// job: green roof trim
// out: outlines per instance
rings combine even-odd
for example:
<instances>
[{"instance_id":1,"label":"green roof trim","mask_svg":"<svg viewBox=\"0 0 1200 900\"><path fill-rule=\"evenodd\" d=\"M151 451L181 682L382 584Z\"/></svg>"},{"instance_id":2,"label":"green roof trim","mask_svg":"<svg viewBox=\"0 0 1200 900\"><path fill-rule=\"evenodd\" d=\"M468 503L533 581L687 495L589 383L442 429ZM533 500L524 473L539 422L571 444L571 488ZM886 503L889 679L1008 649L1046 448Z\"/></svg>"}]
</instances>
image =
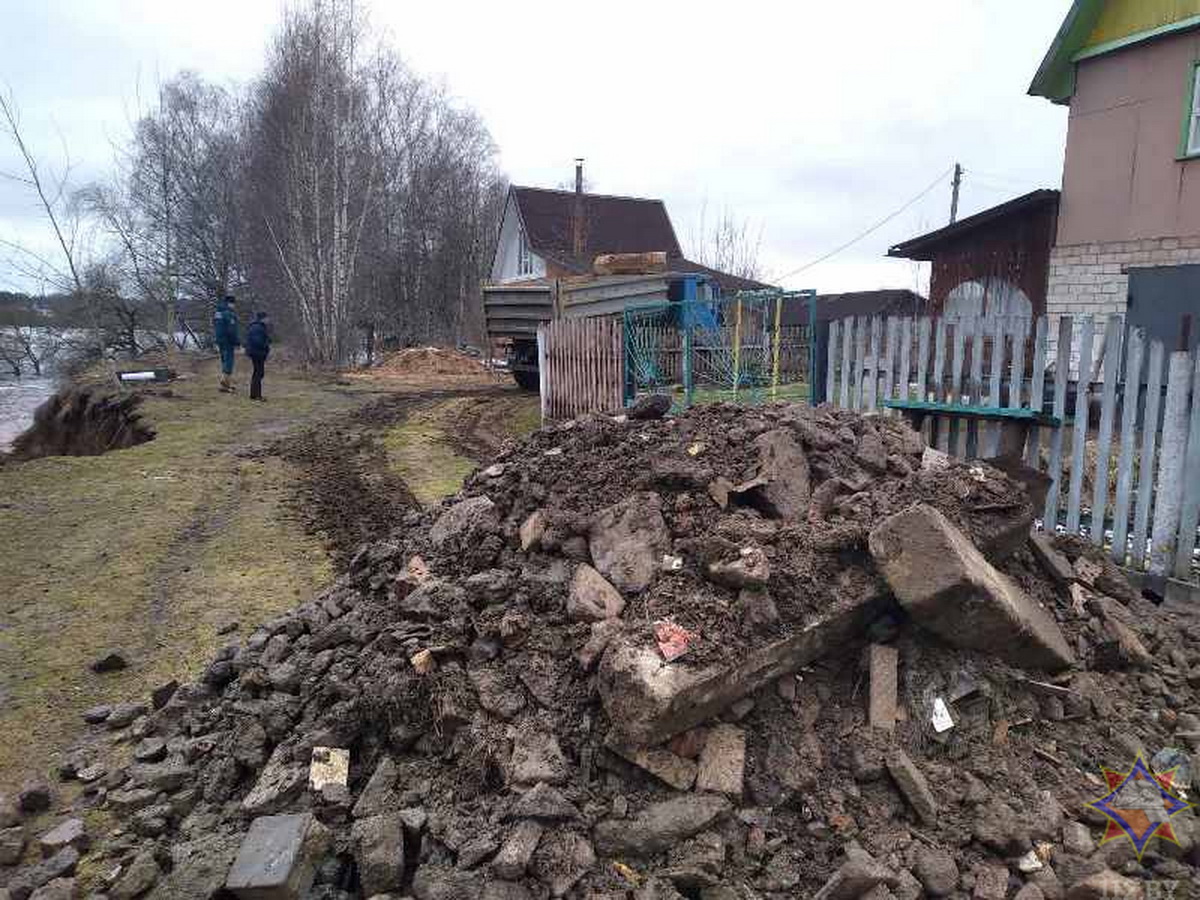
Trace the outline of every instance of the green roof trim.
<instances>
[{"instance_id":1,"label":"green roof trim","mask_svg":"<svg viewBox=\"0 0 1200 900\"><path fill-rule=\"evenodd\" d=\"M1029 95L1045 97L1056 103L1066 103L1073 93L1075 85L1075 68L1074 57L1085 45L1105 5L1105 0L1074 0L1028 90Z\"/></svg>"}]
</instances>

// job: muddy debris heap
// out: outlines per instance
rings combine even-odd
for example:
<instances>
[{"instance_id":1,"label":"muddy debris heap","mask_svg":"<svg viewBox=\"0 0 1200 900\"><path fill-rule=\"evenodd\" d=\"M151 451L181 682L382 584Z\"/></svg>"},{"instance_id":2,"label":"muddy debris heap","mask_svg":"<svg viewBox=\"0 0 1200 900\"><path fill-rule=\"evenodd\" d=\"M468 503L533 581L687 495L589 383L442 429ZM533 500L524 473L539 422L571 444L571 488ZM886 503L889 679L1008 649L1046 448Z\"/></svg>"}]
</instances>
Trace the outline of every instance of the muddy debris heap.
<instances>
[{"instance_id":1,"label":"muddy debris heap","mask_svg":"<svg viewBox=\"0 0 1200 900\"><path fill-rule=\"evenodd\" d=\"M0 804L0 897L214 898L336 898L660 900L808 897L837 900L1149 897L1149 886L1193 881L1200 833L1190 809L1170 818L1176 842L1153 839L1140 857L1127 839L1100 843L1106 818L1088 802L1108 792L1099 765L1126 770L1139 756L1189 792L1199 734L1200 625L1140 597L1100 553L1076 538L1029 538L1034 508L1020 485L993 467L949 461L896 419L786 405L751 409L712 405L676 418L587 417L544 429L505 451L439 508L409 514L389 540L363 546L330 590L221 651L195 684L164 685L149 698L86 711L92 738L60 765L60 785L33 784Z\"/></svg>"}]
</instances>

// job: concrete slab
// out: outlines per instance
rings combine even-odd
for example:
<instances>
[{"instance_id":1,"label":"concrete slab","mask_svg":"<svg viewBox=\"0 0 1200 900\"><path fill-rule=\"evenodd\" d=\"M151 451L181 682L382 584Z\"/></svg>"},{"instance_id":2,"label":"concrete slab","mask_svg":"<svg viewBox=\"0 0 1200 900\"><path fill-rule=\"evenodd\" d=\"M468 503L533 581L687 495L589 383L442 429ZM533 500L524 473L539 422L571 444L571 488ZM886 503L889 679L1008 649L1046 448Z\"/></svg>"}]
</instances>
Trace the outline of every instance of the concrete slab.
<instances>
[{"instance_id":1,"label":"concrete slab","mask_svg":"<svg viewBox=\"0 0 1200 900\"><path fill-rule=\"evenodd\" d=\"M292 815L266 816L255 819L240 847L225 882L225 888L242 900L299 900L310 889L320 857L328 850L331 840L330 832L309 813Z\"/></svg>"},{"instance_id":2,"label":"concrete slab","mask_svg":"<svg viewBox=\"0 0 1200 900\"><path fill-rule=\"evenodd\" d=\"M610 720L625 740L635 745L654 746L709 719L742 698L782 676L787 675L831 651L837 651L859 634L888 607L888 598L882 593L832 608L799 627L789 637L766 643L728 664L701 667L689 666L684 660L666 664L658 650L625 633L612 638L598 669L598 690Z\"/></svg>"},{"instance_id":3,"label":"concrete slab","mask_svg":"<svg viewBox=\"0 0 1200 900\"><path fill-rule=\"evenodd\" d=\"M919 503L885 520L871 531L868 544L874 560L902 606L917 623L955 646L991 653L1017 666L1053 670L1067 668L1075 658L1054 618L993 567L971 541L938 510Z\"/></svg>"}]
</instances>

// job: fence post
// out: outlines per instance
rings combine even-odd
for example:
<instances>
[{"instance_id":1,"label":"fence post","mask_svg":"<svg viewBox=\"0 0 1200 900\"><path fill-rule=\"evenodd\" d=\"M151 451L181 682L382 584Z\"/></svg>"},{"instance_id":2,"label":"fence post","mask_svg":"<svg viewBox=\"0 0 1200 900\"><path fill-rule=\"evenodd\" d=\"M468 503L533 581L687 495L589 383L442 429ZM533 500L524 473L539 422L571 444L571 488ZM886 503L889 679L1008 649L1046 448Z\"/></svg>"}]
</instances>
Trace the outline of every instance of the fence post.
<instances>
[{"instance_id":1,"label":"fence post","mask_svg":"<svg viewBox=\"0 0 1200 900\"><path fill-rule=\"evenodd\" d=\"M772 402L777 400L779 373L780 351L780 334L782 303L782 297L778 295L775 299L774 310L772 352L772 375L771 396Z\"/></svg>"},{"instance_id":2,"label":"fence post","mask_svg":"<svg viewBox=\"0 0 1200 900\"><path fill-rule=\"evenodd\" d=\"M1186 459L1182 480L1183 486L1183 500L1176 554L1175 576L1181 579L1190 578L1200 510L1200 357L1198 355L1193 373L1190 422Z\"/></svg>"},{"instance_id":3,"label":"fence post","mask_svg":"<svg viewBox=\"0 0 1200 900\"><path fill-rule=\"evenodd\" d=\"M1091 369L1094 341L1094 318L1089 316L1082 321L1078 375L1076 382L1076 399L1073 426L1072 461L1069 488L1066 526L1067 532L1073 535L1078 534L1081 514L1081 497L1085 463L1085 453L1088 424Z\"/></svg>"},{"instance_id":4,"label":"fence post","mask_svg":"<svg viewBox=\"0 0 1200 900\"><path fill-rule=\"evenodd\" d=\"M1119 374L1119 363L1123 331L1119 315L1111 315L1106 322L1103 349L1103 366L1104 382L1102 390L1102 403L1100 429L1097 447L1097 457L1092 504L1092 521L1091 536L1093 544L1102 548L1104 541L1104 522L1108 501L1108 470L1115 416L1116 396L1116 384Z\"/></svg>"},{"instance_id":5,"label":"fence post","mask_svg":"<svg viewBox=\"0 0 1200 900\"><path fill-rule=\"evenodd\" d=\"M740 295L736 302L734 343L733 352L733 398L736 399L740 383L740 358L742 323L742 300Z\"/></svg>"},{"instance_id":6,"label":"fence post","mask_svg":"<svg viewBox=\"0 0 1200 900\"><path fill-rule=\"evenodd\" d=\"M1073 324L1073 316L1060 316L1058 327L1053 413L1060 423L1051 433L1050 468L1049 474L1052 480L1047 496L1043 518L1043 528L1052 534L1056 532L1062 469L1062 456L1065 425L1066 390L1069 379Z\"/></svg>"},{"instance_id":7,"label":"fence post","mask_svg":"<svg viewBox=\"0 0 1200 900\"><path fill-rule=\"evenodd\" d=\"M1155 457L1157 445L1158 416L1161 399L1161 389L1164 359L1164 344L1159 341L1152 341L1150 347L1147 393L1142 429L1143 435L1142 453L1140 458L1132 553L1131 557L1135 568L1143 568L1146 557L1146 543L1154 487Z\"/></svg>"},{"instance_id":8,"label":"fence post","mask_svg":"<svg viewBox=\"0 0 1200 900\"><path fill-rule=\"evenodd\" d=\"M684 402L685 408L690 408L693 401L693 371L692 367L693 337L692 315L690 306L685 305L682 311L685 317L685 323L682 348L682 377L684 389Z\"/></svg>"},{"instance_id":9,"label":"fence post","mask_svg":"<svg viewBox=\"0 0 1200 900\"><path fill-rule=\"evenodd\" d=\"M1154 575L1167 575L1175 563L1175 541L1180 518L1184 486L1182 482L1188 427L1188 398L1190 390L1191 362L1189 353L1185 350L1174 352L1170 355L1160 458L1150 551L1149 572Z\"/></svg>"},{"instance_id":10,"label":"fence post","mask_svg":"<svg viewBox=\"0 0 1200 900\"><path fill-rule=\"evenodd\" d=\"M1137 414L1139 402L1144 340L1144 332L1140 329L1132 329L1128 335L1125 374L1121 400L1122 408L1121 431L1118 460L1118 480L1113 512L1114 524L1111 557L1117 564L1124 566L1126 562L1129 526L1130 499L1133 477Z\"/></svg>"},{"instance_id":11,"label":"fence post","mask_svg":"<svg viewBox=\"0 0 1200 900\"><path fill-rule=\"evenodd\" d=\"M1048 317L1042 316L1036 320L1032 362L1031 363L1030 409L1039 412L1043 409L1048 335ZM1035 425L1030 428L1025 458L1026 464L1032 468L1040 468L1040 453L1041 435L1039 427Z\"/></svg>"},{"instance_id":12,"label":"fence post","mask_svg":"<svg viewBox=\"0 0 1200 900\"><path fill-rule=\"evenodd\" d=\"M818 363L819 359L817 341L816 294L813 290L808 297L809 355L810 406L815 406L824 398L824 394L827 389L824 385L818 393ZM778 335L779 323L779 309L777 305L776 318L776 330Z\"/></svg>"},{"instance_id":13,"label":"fence post","mask_svg":"<svg viewBox=\"0 0 1200 900\"><path fill-rule=\"evenodd\" d=\"M537 348L539 375L539 394L541 418L542 423L546 423L549 402L548 389L547 354L547 342L546 325L539 324L537 330Z\"/></svg>"}]
</instances>

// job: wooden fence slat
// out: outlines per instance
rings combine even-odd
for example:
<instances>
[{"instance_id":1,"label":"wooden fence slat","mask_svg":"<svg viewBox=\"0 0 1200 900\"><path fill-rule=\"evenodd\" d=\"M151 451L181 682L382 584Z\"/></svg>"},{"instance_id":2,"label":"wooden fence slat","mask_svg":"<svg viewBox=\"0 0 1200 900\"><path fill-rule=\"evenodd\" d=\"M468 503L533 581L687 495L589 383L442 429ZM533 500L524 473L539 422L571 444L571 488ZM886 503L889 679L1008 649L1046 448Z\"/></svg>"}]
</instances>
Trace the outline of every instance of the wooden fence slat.
<instances>
[{"instance_id":1,"label":"wooden fence slat","mask_svg":"<svg viewBox=\"0 0 1200 900\"><path fill-rule=\"evenodd\" d=\"M840 320L834 320L829 323L829 328L827 344L827 370L825 388L825 401L831 405L837 405L836 388L837 355L839 347L840 325Z\"/></svg>"},{"instance_id":2,"label":"wooden fence slat","mask_svg":"<svg viewBox=\"0 0 1200 900\"><path fill-rule=\"evenodd\" d=\"M1022 408L1025 371L1026 344L1029 334L1030 320L1023 317L1016 320L1015 326L1012 337L1012 351L1008 400L1007 404L1008 408Z\"/></svg>"},{"instance_id":3,"label":"wooden fence slat","mask_svg":"<svg viewBox=\"0 0 1200 900\"><path fill-rule=\"evenodd\" d=\"M1133 567L1144 568L1146 556L1146 543L1153 497L1158 415L1161 399L1162 380L1165 352L1161 341L1152 341L1150 347L1145 410L1142 429L1143 435L1142 450L1138 467L1137 499L1135 509L1133 544L1131 558Z\"/></svg>"},{"instance_id":4,"label":"wooden fence slat","mask_svg":"<svg viewBox=\"0 0 1200 900\"><path fill-rule=\"evenodd\" d=\"M1045 376L1047 361L1049 323L1047 316L1040 316L1036 322L1032 364L1029 409L1036 411L1042 411L1044 403ZM1041 438L1040 429L1033 425L1030 429L1026 452L1026 464L1034 468L1040 468L1040 450Z\"/></svg>"},{"instance_id":5,"label":"wooden fence slat","mask_svg":"<svg viewBox=\"0 0 1200 900\"><path fill-rule=\"evenodd\" d=\"M1066 392L1069 379L1073 323L1072 316L1063 316L1059 318L1058 329L1054 392L1053 415L1061 421L1065 418ZM1065 428L1065 423L1052 430L1049 462L1051 483L1047 495L1043 520L1043 528L1053 534L1057 529L1057 518L1061 480L1063 443Z\"/></svg>"},{"instance_id":6,"label":"wooden fence slat","mask_svg":"<svg viewBox=\"0 0 1200 900\"><path fill-rule=\"evenodd\" d=\"M1130 500L1135 465L1136 431L1145 332L1141 329L1131 329L1127 339L1126 364L1121 403L1122 410L1120 443L1117 465L1118 479L1113 514L1113 538L1111 550L1111 558L1120 565L1125 565L1128 550L1127 543L1129 528Z\"/></svg>"},{"instance_id":7,"label":"wooden fence slat","mask_svg":"<svg viewBox=\"0 0 1200 900\"><path fill-rule=\"evenodd\" d=\"M1091 540L1096 546L1103 547L1105 530L1104 525L1108 502L1109 464L1116 407L1116 383L1119 377L1119 364L1122 347L1122 323L1120 315L1110 315L1106 323L1103 347L1103 382L1100 428L1097 440L1097 451L1091 517Z\"/></svg>"},{"instance_id":8,"label":"wooden fence slat","mask_svg":"<svg viewBox=\"0 0 1200 900\"><path fill-rule=\"evenodd\" d=\"M885 324L885 332L886 346L884 352L884 371L883 401L892 399L895 386L895 377L894 373L897 351L897 331L898 321L893 317L887 317Z\"/></svg>"},{"instance_id":9,"label":"wooden fence slat","mask_svg":"<svg viewBox=\"0 0 1200 900\"><path fill-rule=\"evenodd\" d=\"M881 319L877 316L871 316L870 321L870 361L867 367L869 371L865 407L866 412L873 412L877 409L878 395L878 381L881 347Z\"/></svg>"},{"instance_id":10,"label":"wooden fence slat","mask_svg":"<svg viewBox=\"0 0 1200 900\"><path fill-rule=\"evenodd\" d=\"M953 323L954 329L954 347L949 392L946 398L947 402L958 404L962 402L962 389L963 371L966 360L965 358L967 318L960 318ZM945 451L954 455L959 455L959 424L957 419L952 419L947 430Z\"/></svg>"},{"instance_id":11,"label":"wooden fence slat","mask_svg":"<svg viewBox=\"0 0 1200 900\"><path fill-rule=\"evenodd\" d=\"M923 316L919 318L918 335L917 384L917 401L924 401L928 399L926 379L927 380L931 331L931 323L929 317Z\"/></svg>"},{"instance_id":12,"label":"wooden fence slat","mask_svg":"<svg viewBox=\"0 0 1200 900\"><path fill-rule=\"evenodd\" d=\"M948 325L944 317L938 319L936 332L934 370L934 381L931 399L935 402L941 402L945 396L945 365L948 340Z\"/></svg>"},{"instance_id":13,"label":"wooden fence slat","mask_svg":"<svg viewBox=\"0 0 1200 900\"><path fill-rule=\"evenodd\" d=\"M840 380L840 401L839 406L844 409L850 408L850 393L853 347L854 320L850 316L842 320L842 349L840 361L841 365Z\"/></svg>"},{"instance_id":14,"label":"wooden fence slat","mask_svg":"<svg viewBox=\"0 0 1200 900\"><path fill-rule=\"evenodd\" d=\"M998 407L1002 406L1001 395L1002 379L1004 364L1006 357L1006 340L1009 329L1005 316L996 316L993 328L988 402L989 406ZM990 424L986 430L986 440L981 442L985 448L982 455L989 457L995 456L998 451L1000 432L1000 422Z\"/></svg>"},{"instance_id":15,"label":"wooden fence slat","mask_svg":"<svg viewBox=\"0 0 1200 900\"><path fill-rule=\"evenodd\" d=\"M899 391L898 395L900 399L907 402L910 398L912 337L913 317L903 317L901 325Z\"/></svg>"},{"instance_id":16,"label":"wooden fence slat","mask_svg":"<svg viewBox=\"0 0 1200 900\"><path fill-rule=\"evenodd\" d=\"M968 384L968 396L970 405L979 405L982 397L982 379L984 348L984 337L986 329L986 320L981 316L973 318L972 325L970 376ZM963 440L962 458L966 459L978 455L979 447L979 422L972 420L967 423Z\"/></svg>"},{"instance_id":17,"label":"wooden fence slat","mask_svg":"<svg viewBox=\"0 0 1200 900\"><path fill-rule=\"evenodd\" d=\"M1197 528L1200 523L1200 356L1198 354L1193 372L1190 420L1186 459L1182 479L1184 490L1174 570L1175 578L1186 579L1191 577L1195 549L1197 541Z\"/></svg>"},{"instance_id":18,"label":"wooden fence slat","mask_svg":"<svg viewBox=\"0 0 1200 900\"><path fill-rule=\"evenodd\" d=\"M866 343L867 337L866 332L867 318L858 315L855 320L855 352L852 395L850 409L857 410L862 408L863 386L862 380L866 351Z\"/></svg>"},{"instance_id":19,"label":"wooden fence slat","mask_svg":"<svg viewBox=\"0 0 1200 900\"><path fill-rule=\"evenodd\" d=\"M1082 320L1078 375L1076 385L1076 400L1074 411L1071 470L1070 475L1066 524L1068 534L1078 534L1081 516L1082 487L1085 465L1085 453L1088 425L1091 367L1094 343L1094 317L1088 316Z\"/></svg>"},{"instance_id":20,"label":"wooden fence slat","mask_svg":"<svg viewBox=\"0 0 1200 900\"><path fill-rule=\"evenodd\" d=\"M1158 474L1150 549L1149 570L1151 574L1163 576L1173 569L1175 562L1176 541L1182 505L1183 487L1182 480L1189 424L1188 399L1191 387L1191 360L1187 350L1170 353L1168 381L1165 401Z\"/></svg>"}]
</instances>

